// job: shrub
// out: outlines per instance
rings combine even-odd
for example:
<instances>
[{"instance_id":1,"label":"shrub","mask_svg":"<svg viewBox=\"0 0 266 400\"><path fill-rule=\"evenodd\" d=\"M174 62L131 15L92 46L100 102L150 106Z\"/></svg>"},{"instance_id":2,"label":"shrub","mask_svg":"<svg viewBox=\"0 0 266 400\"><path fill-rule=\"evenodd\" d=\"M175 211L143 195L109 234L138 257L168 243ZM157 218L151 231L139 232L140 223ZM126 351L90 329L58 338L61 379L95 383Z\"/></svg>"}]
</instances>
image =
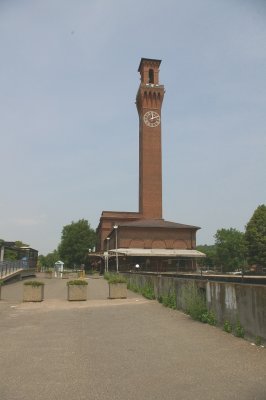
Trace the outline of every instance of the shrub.
<instances>
[{"instance_id":1,"label":"shrub","mask_svg":"<svg viewBox=\"0 0 266 400\"><path fill-rule=\"evenodd\" d=\"M4 281L2 280L0 280L0 286L3 286L4 285Z\"/></svg>"},{"instance_id":2,"label":"shrub","mask_svg":"<svg viewBox=\"0 0 266 400\"><path fill-rule=\"evenodd\" d=\"M161 296L161 299L157 299L166 307L170 307L168 308L176 309L177 307L176 299L176 295L175 292L170 292L165 296Z\"/></svg>"},{"instance_id":3,"label":"shrub","mask_svg":"<svg viewBox=\"0 0 266 400\"><path fill-rule=\"evenodd\" d=\"M231 324L227 319L224 323L223 330L228 333L232 333L232 326Z\"/></svg>"},{"instance_id":4,"label":"shrub","mask_svg":"<svg viewBox=\"0 0 266 400\"><path fill-rule=\"evenodd\" d=\"M181 298L184 305L185 311L188 314L194 319L196 320L201 321L202 317L202 315L208 312L206 305L205 296L200 291L194 282L190 282L181 288Z\"/></svg>"},{"instance_id":5,"label":"shrub","mask_svg":"<svg viewBox=\"0 0 266 400\"><path fill-rule=\"evenodd\" d=\"M147 284L140 290L142 291L140 291L142 295L148 299L152 299L151 300L155 299L155 297L154 290L152 286L148 284Z\"/></svg>"},{"instance_id":6,"label":"shrub","mask_svg":"<svg viewBox=\"0 0 266 400\"><path fill-rule=\"evenodd\" d=\"M244 338L244 329L240 323L240 321L238 320L235 327L234 331L234 335L237 337Z\"/></svg>"},{"instance_id":7,"label":"shrub","mask_svg":"<svg viewBox=\"0 0 266 400\"><path fill-rule=\"evenodd\" d=\"M262 338L260 336L256 336L255 341L256 346L261 346L262 342Z\"/></svg>"},{"instance_id":8,"label":"shrub","mask_svg":"<svg viewBox=\"0 0 266 400\"><path fill-rule=\"evenodd\" d=\"M72 280L67 282L68 287L70 285L88 285L88 282L84 280L78 279L74 280Z\"/></svg>"},{"instance_id":9,"label":"shrub","mask_svg":"<svg viewBox=\"0 0 266 400\"><path fill-rule=\"evenodd\" d=\"M43 282L37 281L27 281L23 283L25 284L23 285L35 287L43 286L44 284Z\"/></svg>"},{"instance_id":10,"label":"shrub","mask_svg":"<svg viewBox=\"0 0 266 400\"><path fill-rule=\"evenodd\" d=\"M209 323L207 324L214 326L217 324L217 320L215 315L213 311L208 311L204 313L203 313L201 317L201 322L205 323Z\"/></svg>"}]
</instances>

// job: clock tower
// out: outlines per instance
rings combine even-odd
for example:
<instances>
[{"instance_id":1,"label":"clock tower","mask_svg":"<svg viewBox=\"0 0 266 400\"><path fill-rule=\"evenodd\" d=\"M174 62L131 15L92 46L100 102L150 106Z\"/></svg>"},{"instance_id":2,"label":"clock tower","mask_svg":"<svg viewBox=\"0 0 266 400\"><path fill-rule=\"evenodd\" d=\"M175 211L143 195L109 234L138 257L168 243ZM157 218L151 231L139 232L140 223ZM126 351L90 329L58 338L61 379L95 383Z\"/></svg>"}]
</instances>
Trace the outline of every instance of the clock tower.
<instances>
[{"instance_id":1,"label":"clock tower","mask_svg":"<svg viewBox=\"0 0 266 400\"><path fill-rule=\"evenodd\" d=\"M164 94L164 86L159 84L159 67L162 60L142 58L138 70L140 74L141 80L136 99L136 104L139 116L139 213L146 219L162 219L162 163L161 140L161 110Z\"/></svg>"}]
</instances>

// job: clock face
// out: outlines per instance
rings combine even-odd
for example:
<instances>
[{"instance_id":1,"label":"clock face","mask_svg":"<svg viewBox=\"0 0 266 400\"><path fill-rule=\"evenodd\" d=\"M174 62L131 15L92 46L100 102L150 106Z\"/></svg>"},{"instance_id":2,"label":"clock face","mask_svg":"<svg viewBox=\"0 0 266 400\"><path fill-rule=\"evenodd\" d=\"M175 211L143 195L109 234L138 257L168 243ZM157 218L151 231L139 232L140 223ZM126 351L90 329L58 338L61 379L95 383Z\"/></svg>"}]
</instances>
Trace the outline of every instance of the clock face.
<instances>
[{"instance_id":1,"label":"clock face","mask_svg":"<svg viewBox=\"0 0 266 400\"><path fill-rule=\"evenodd\" d=\"M149 111L144 114L143 119L145 124L150 127L155 127L159 125L160 123L160 116L157 112L153 111Z\"/></svg>"}]
</instances>

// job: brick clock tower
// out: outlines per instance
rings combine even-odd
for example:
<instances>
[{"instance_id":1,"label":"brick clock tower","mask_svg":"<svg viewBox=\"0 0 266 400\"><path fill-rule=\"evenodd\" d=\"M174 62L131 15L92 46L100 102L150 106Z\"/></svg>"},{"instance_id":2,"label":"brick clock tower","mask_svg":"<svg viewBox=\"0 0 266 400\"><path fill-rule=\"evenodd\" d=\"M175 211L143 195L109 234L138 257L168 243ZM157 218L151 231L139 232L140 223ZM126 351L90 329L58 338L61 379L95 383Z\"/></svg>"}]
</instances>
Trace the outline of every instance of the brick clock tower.
<instances>
[{"instance_id":1,"label":"brick clock tower","mask_svg":"<svg viewBox=\"0 0 266 400\"><path fill-rule=\"evenodd\" d=\"M141 58L138 70L140 74L140 83L136 98L136 104L139 117L139 210L134 212L114 211L103 211L100 220L97 230L98 244L97 243L98 256L102 257L104 251L109 250L111 255L116 254L118 270L118 262L117 253L120 257L119 268L131 269L134 264L139 263L142 269L161 271L180 268L187 270L195 269L195 258L201 256L195 249L196 245L196 232L200 227L182 224L164 220L162 209L162 160L161 137L161 110L165 92L164 86L159 83L159 68L162 61L157 59Z\"/></svg>"},{"instance_id":2,"label":"brick clock tower","mask_svg":"<svg viewBox=\"0 0 266 400\"><path fill-rule=\"evenodd\" d=\"M162 162L161 139L161 110L164 94L164 86L159 84L159 68L161 60L142 58L138 70L141 76L141 82L137 93L136 104L139 116L139 213L146 219L162 219Z\"/></svg>"}]
</instances>

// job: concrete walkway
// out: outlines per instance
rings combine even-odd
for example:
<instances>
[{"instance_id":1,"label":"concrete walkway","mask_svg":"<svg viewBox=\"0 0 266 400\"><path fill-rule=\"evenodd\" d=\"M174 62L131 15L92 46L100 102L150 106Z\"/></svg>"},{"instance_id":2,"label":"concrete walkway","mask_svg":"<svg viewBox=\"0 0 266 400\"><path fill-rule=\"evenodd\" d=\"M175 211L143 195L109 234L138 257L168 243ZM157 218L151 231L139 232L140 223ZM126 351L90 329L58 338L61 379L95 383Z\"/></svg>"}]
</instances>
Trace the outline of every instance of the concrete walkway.
<instances>
[{"instance_id":1,"label":"concrete walkway","mask_svg":"<svg viewBox=\"0 0 266 400\"><path fill-rule=\"evenodd\" d=\"M130 292L127 300L107 300L108 290L106 282L102 279L88 279L89 300L85 302L66 302L66 280L54 279L42 279L45 283L45 301L41 303L21 303L22 295L22 281L2 287L2 299L0 303L0 330L1 334L0 347L1 373L0 400L7 400L123 400L160 400L164 399L179 400L266 400L266 349L257 347L244 340L239 339L216 328L196 322L180 312L165 308L155 301L150 301Z\"/></svg>"}]
</instances>

